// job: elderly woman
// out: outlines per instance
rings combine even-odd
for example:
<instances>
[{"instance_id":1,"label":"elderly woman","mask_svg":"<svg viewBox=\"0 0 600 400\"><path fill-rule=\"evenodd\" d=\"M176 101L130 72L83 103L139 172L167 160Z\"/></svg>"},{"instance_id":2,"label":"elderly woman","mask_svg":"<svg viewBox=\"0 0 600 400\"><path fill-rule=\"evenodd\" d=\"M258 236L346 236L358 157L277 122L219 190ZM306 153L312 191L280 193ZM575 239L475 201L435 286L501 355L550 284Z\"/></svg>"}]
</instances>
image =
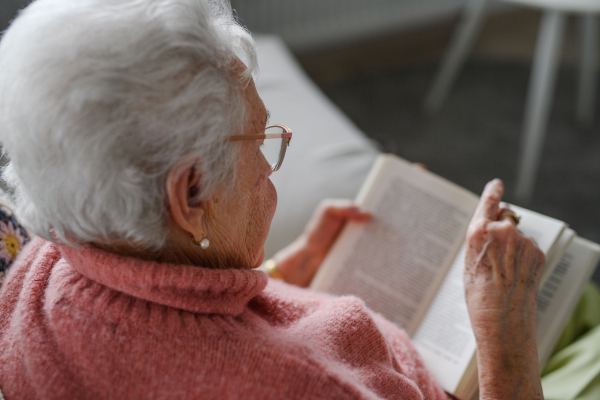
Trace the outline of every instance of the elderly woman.
<instances>
[{"instance_id":1,"label":"elderly woman","mask_svg":"<svg viewBox=\"0 0 600 400\"><path fill-rule=\"evenodd\" d=\"M269 177L280 165L292 135L285 126L266 129L268 114L254 87L255 55L251 37L234 23L228 3L214 0L38 0L20 14L0 44L0 138L11 160L4 177L14 188L20 218L37 237L27 245L8 276L0 296L0 386L7 399L131 399L135 398L284 399L438 399L447 397L426 369L404 333L351 297L333 298L269 279L258 268L264 260L263 248L278 198ZM536 287L543 256L532 241L522 236L498 208L503 186L496 180L487 186L470 228L465 279L469 309L478 344L481 399L542 398L535 342ZM280 272L289 283L306 286L346 220L368 220L368 215L349 203L331 203L318 210L302 237L279 255Z\"/></svg>"}]
</instances>

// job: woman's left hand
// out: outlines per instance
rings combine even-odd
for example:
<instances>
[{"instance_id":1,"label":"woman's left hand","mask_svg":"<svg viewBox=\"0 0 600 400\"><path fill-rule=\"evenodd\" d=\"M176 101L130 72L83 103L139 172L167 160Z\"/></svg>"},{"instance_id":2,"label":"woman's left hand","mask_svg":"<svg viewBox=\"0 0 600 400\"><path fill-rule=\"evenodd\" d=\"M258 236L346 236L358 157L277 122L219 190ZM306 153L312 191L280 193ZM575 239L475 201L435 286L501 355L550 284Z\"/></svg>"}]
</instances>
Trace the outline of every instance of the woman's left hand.
<instances>
[{"instance_id":1,"label":"woman's left hand","mask_svg":"<svg viewBox=\"0 0 600 400\"><path fill-rule=\"evenodd\" d=\"M480 399L543 399L539 370L536 339L537 323L537 291L545 261L544 255L532 239L525 237L515 226L519 222L512 217L509 209L499 207L504 188L501 180L494 180L486 186L467 233L467 245L464 277L466 301L477 346L477 357L480 393Z\"/></svg>"},{"instance_id":2,"label":"woman's left hand","mask_svg":"<svg viewBox=\"0 0 600 400\"><path fill-rule=\"evenodd\" d=\"M306 227L302 235L291 244L276 254L273 258L277 263L277 268L286 282L302 287L308 287L319 268L347 221L364 222L370 220L371 214L361 209L350 200L336 200L328 199L321 202Z\"/></svg>"}]
</instances>

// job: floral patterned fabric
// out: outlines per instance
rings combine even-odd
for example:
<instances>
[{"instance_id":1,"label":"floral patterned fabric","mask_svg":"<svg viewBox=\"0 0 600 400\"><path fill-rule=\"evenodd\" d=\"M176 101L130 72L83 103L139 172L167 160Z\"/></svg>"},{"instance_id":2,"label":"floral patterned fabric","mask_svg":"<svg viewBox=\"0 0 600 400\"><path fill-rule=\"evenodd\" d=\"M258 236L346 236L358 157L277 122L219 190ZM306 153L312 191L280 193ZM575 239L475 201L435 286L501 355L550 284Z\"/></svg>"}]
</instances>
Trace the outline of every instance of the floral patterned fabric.
<instances>
[{"instance_id":1,"label":"floral patterned fabric","mask_svg":"<svg viewBox=\"0 0 600 400\"><path fill-rule=\"evenodd\" d=\"M10 207L4 204L0 203L0 286L8 269L24 245L30 241L30 237L24 227L19 224Z\"/></svg>"}]
</instances>

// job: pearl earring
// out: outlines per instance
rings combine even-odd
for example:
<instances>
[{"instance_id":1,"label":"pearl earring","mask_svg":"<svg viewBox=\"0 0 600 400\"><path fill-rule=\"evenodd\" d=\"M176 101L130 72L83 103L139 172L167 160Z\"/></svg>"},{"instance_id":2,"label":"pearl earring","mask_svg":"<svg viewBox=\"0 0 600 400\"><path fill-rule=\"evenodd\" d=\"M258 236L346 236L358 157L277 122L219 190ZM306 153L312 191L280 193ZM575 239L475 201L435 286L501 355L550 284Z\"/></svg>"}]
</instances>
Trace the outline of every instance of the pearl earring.
<instances>
[{"instance_id":1,"label":"pearl earring","mask_svg":"<svg viewBox=\"0 0 600 400\"><path fill-rule=\"evenodd\" d=\"M203 249L205 249L209 247L210 243L209 239L205 237L205 234L203 230L202 232L202 237L201 241L196 241L194 235L191 233L190 232L191 239L194 244L198 245Z\"/></svg>"}]
</instances>

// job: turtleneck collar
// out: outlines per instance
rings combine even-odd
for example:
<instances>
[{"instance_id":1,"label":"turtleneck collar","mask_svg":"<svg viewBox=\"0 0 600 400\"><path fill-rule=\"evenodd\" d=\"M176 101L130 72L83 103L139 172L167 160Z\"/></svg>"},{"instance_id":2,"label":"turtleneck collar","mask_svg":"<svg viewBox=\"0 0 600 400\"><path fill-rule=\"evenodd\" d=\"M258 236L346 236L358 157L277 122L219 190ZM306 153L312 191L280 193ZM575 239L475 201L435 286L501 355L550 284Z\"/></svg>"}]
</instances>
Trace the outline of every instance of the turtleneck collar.
<instances>
[{"instance_id":1,"label":"turtleneck collar","mask_svg":"<svg viewBox=\"0 0 600 400\"><path fill-rule=\"evenodd\" d=\"M73 268L85 277L117 291L155 303L196 313L225 314L237 315L241 314L248 302L265 288L268 278L263 272L256 270L231 269L217 270L192 266L161 263L120 256L90 246L78 249L63 245L59 247L62 255Z\"/></svg>"}]
</instances>

